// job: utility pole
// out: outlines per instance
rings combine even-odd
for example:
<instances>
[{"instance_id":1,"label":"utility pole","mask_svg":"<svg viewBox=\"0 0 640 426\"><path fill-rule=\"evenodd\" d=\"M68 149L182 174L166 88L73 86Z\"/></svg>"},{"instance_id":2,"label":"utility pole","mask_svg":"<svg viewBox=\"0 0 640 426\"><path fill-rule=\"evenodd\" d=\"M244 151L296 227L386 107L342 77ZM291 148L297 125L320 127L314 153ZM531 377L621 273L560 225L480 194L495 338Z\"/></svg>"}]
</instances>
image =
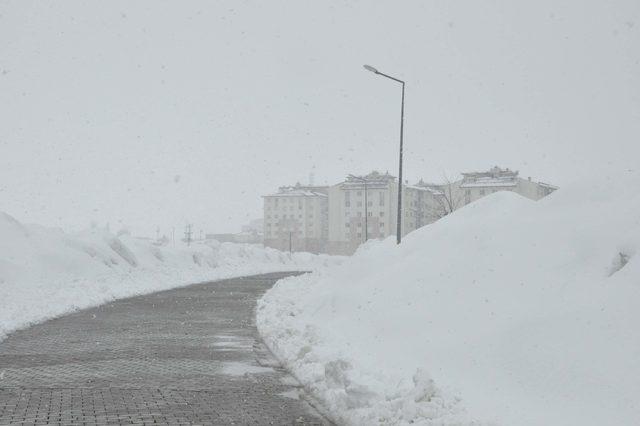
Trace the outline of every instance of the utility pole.
<instances>
[{"instance_id":1,"label":"utility pole","mask_svg":"<svg viewBox=\"0 0 640 426\"><path fill-rule=\"evenodd\" d=\"M185 240L189 247L192 240L192 226L191 224L187 224L186 226L184 236L185 234Z\"/></svg>"},{"instance_id":2,"label":"utility pole","mask_svg":"<svg viewBox=\"0 0 640 426\"><path fill-rule=\"evenodd\" d=\"M399 155L399 179L398 184L397 229L397 244L401 244L402 230L402 196L403 174L403 139L404 117L405 84L404 81L383 73L379 71L375 68L369 65L364 65L365 69L378 75L385 77L401 84L402 91L401 106L400 138Z\"/></svg>"},{"instance_id":3,"label":"utility pole","mask_svg":"<svg viewBox=\"0 0 640 426\"><path fill-rule=\"evenodd\" d=\"M290 255L292 252L292 235L293 233L290 229L289 232L289 249Z\"/></svg>"}]
</instances>

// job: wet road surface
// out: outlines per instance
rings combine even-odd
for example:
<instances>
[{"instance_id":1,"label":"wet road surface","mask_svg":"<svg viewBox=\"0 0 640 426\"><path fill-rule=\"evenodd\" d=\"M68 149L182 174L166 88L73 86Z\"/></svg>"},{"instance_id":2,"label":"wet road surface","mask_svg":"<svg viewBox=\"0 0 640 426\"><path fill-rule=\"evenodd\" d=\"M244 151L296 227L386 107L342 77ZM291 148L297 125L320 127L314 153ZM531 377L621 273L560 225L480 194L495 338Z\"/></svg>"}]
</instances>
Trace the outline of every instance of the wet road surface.
<instances>
[{"instance_id":1,"label":"wet road surface","mask_svg":"<svg viewBox=\"0 0 640 426\"><path fill-rule=\"evenodd\" d=\"M256 300L280 278L291 274L282 273L247 277L195 285L117 301L99 307L81 311L16 332L0 343L0 424L117 425L127 424L274 425L329 425L309 404L310 400L292 377L286 373L262 343L254 323Z\"/></svg>"}]
</instances>

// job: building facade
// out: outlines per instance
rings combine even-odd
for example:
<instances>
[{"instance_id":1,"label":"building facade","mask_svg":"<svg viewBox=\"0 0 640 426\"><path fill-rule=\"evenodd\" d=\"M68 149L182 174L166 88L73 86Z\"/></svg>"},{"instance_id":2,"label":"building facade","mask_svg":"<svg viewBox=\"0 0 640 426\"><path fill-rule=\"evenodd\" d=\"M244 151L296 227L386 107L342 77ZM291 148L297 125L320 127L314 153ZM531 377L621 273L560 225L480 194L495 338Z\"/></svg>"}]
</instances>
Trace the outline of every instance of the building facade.
<instances>
[{"instance_id":1,"label":"building facade","mask_svg":"<svg viewBox=\"0 0 640 426\"><path fill-rule=\"evenodd\" d=\"M329 227L327 249L328 253L350 255L363 243L368 239L381 239L397 234L397 197L398 185L396 177L374 171L365 176L350 176L344 181L330 187L328 193L329 217ZM402 210L404 217L401 224L403 236L410 232L436 220L433 214L438 191L429 188L403 184Z\"/></svg>"},{"instance_id":2,"label":"building facade","mask_svg":"<svg viewBox=\"0 0 640 426\"><path fill-rule=\"evenodd\" d=\"M395 176L374 171L364 176L348 176L343 182L330 186L306 186L300 185L281 187L277 193L264 196L264 245L284 251L302 251L343 255L353 254L359 246L369 239L381 239L396 235L398 206L398 182ZM461 180L444 184L429 184L421 181L414 185L402 184L402 236L433 222L459 208L494 192L507 190L515 192L530 199L537 200L555 191L557 187L544 183L520 178L517 171L495 167L487 171L463 173Z\"/></svg>"},{"instance_id":3,"label":"building facade","mask_svg":"<svg viewBox=\"0 0 640 426\"><path fill-rule=\"evenodd\" d=\"M391 175L374 172L360 178L349 177L344 181L330 187L328 192L329 210L328 252L332 254L352 254L366 239L383 238L391 234L396 225L395 202L397 198L397 179Z\"/></svg>"},{"instance_id":4,"label":"building facade","mask_svg":"<svg viewBox=\"0 0 640 426\"><path fill-rule=\"evenodd\" d=\"M291 187L280 187L277 193L263 196L264 204L264 245L283 251L304 251L314 253L326 252L326 248L328 229L328 204L327 187L317 186L303 186L299 184Z\"/></svg>"},{"instance_id":5,"label":"building facade","mask_svg":"<svg viewBox=\"0 0 640 426\"><path fill-rule=\"evenodd\" d=\"M526 179L519 177L519 172L508 169L501 169L498 165L489 170L484 172L474 172L462 173L463 179L457 182L456 188L458 192L457 196L462 201L461 205L466 205L487 195L500 191L511 191L533 200L538 200L548 195L558 188L546 183L533 181L530 177Z\"/></svg>"},{"instance_id":6,"label":"building facade","mask_svg":"<svg viewBox=\"0 0 640 426\"><path fill-rule=\"evenodd\" d=\"M403 236L417 229L434 222L443 216L440 213L441 207L443 203L443 192L437 188L430 185L423 185L420 182L414 185L403 184L403 207L404 217L402 225L403 231Z\"/></svg>"}]
</instances>

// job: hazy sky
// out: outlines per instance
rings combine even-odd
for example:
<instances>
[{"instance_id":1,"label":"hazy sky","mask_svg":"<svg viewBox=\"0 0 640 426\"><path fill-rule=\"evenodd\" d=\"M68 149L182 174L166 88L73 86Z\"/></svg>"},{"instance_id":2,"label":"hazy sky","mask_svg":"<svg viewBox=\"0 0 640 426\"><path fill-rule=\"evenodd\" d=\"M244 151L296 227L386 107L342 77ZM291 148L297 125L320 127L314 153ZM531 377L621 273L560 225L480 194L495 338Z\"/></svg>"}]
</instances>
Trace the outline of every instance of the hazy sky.
<instances>
[{"instance_id":1,"label":"hazy sky","mask_svg":"<svg viewBox=\"0 0 640 426\"><path fill-rule=\"evenodd\" d=\"M499 165L519 170L523 176L562 185L592 174L605 173L614 168L637 168L640 155L640 4L639 0L415 1L71 1L45 2L0 0L0 209L22 220L74 230L96 223L127 224L138 234L154 234L157 225L165 233L190 221L206 232L234 231L250 219L261 216L261 195L275 190L278 186L308 181L312 169L318 183L336 183L348 173L363 173L373 169L397 173L400 89L395 83L362 70L365 62L407 81L405 134L407 178L437 181L444 175Z\"/></svg>"}]
</instances>

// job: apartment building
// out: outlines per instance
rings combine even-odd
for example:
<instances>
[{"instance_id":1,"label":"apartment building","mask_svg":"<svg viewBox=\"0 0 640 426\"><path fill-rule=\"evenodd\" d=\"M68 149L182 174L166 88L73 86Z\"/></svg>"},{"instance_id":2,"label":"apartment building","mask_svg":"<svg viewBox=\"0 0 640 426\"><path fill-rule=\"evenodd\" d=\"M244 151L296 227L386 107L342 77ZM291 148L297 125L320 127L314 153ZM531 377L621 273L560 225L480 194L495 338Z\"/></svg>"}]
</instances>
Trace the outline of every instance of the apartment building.
<instances>
[{"instance_id":1,"label":"apartment building","mask_svg":"<svg viewBox=\"0 0 640 426\"><path fill-rule=\"evenodd\" d=\"M397 177L373 171L367 175L358 177L350 176L344 181L330 187L328 193L329 215L329 226L327 251L332 254L352 254L366 239L378 239L397 234L397 192L398 188ZM436 204L436 198L440 193L435 189L405 184L403 186L402 209L404 216L402 223L402 236L437 219L433 214Z\"/></svg>"},{"instance_id":2,"label":"apartment building","mask_svg":"<svg viewBox=\"0 0 640 426\"><path fill-rule=\"evenodd\" d=\"M443 199L444 193L439 189L431 185L425 185L421 181L414 185L403 184L403 207L404 217L402 225L403 231L403 236L413 231L431 223L442 217L441 208L444 203Z\"/></svg>"},{"instance_id":3,"label":"apartment building","mask_svg":"<svg viewBox=\"0 0 640 426\"><path fill-rule=\"evenodd\" d=\"M358 246L364 242L366 238L384 238L394 232L396 224L395 201L397 197L397 179L391 175L373 172L365 176L359 177L350 176L344 181L330 187L328 192L329 204L329 221L328 244L327 249L330 254L352 254Z\"/></svg>"},{"instance_id":4,"label":"apartment building","mask_svg":"<svg viewBox=\"0 0 640 426\"><path fill-rule=\"evenodd\" d=\"M512 191L533 200L538 200L548 195L557 189L557 187L546 183L533 181L530 176L526 179L519 177L519 172L496 166L487 171L481 172L472 172L462 173L463 179L455 183L458 192L457 196L462 201L461 205L465 205L485 196L498 191Z\"/></svg>"},{"instance_id":5,"label":"apartment building","mask_svg":"<svg viewBox=\"0 0 640 426\"><path fill-rule=\"evenodd\" d=\"M326 246L328 230L328 204L327 187L317 186L303 186L299 184L292 186L279 188L278 192L263 197L264 203L264 245L284 251L304 251L314 253L326 252Z\"/></svg>"},{"instance_id":6,"label":"apartment building","mask_svg":"<svg viewBox=\"0 0 640 426\"><path fill-rule=\"evenodd\" d=\"M264 245L284 251L305 251L315 253L350 255L363 243L369 239L380 239L396 235L397 224L398 179L390 174L374 171L364 176L348 176L343 182L330 186L308 186L298 185L279 188L277 193L264 196ZM454 182L442 184L431 184L420 181L414 185L403 183L402 210L402 236L433 222L459 208L493 192L509 190L536 201L556 190L553 185L520 178L518 171L496 167L487 171L462 173L463 179Z\"/></svg>"}]
</instances>

